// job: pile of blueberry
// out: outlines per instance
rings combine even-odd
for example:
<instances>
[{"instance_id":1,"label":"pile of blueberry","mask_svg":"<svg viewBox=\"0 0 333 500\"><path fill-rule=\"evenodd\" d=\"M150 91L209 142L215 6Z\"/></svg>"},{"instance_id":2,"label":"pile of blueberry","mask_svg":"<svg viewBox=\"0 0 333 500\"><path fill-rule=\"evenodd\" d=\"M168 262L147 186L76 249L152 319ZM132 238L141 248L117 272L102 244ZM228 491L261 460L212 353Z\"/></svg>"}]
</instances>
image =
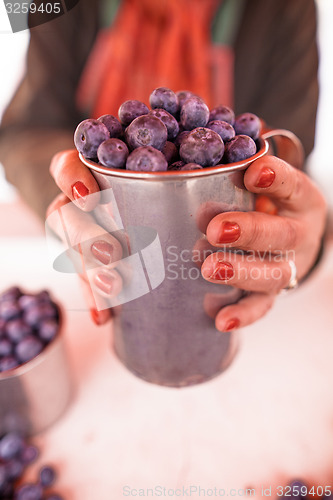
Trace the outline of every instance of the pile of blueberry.
<instances>
[{"instance_id":1,"label":"pile of blueberry","mask_svg":"<svg viewBox=\"0 0 333 500\"><path fill-rule=\"evenodd\" d=\"M19 433L10 432L0 437L0 500L64 500L60 495L50 492L53 486L56 478L56 474L54 468L50 466L44 466L40 468L38 480L34 483L25 483L21 480L27 467L35 461L39 455L39 451L37 447L27 442Z\"/></svg>"},{"instance_id":2,"label":"pile of blueberry","mask_svg":"<svg viewBox=\"0 0 333 500\"><path fill-rule=\"evenodd\" d=\"M13 287L0 294L0 373L5 371L14 369L36 357L55 337L59 329L59 310L55 303L52 301L48 292L44 291L34 294L25 294L17 287Z\"/></svg>"},{"instance_id":3,"label":"pile of blueberry","mask_svg":"<svg viewBox=\"0 0 333 500\"><path fill-rule=\"evenodd\" d=\"M111 115L104 115L97 119L86 119L77 126L74 136L74 142L77 149L85 158L92 160L106 167L126 169L133 171L178 171L198 169L223 164L229 164L244 160L254 155L257 151L257 143L261 130L261 120L253 113L244 113L236 117L232 109L225 106L219 106L210 110L202 98L188 91L174 92L164 86L154 90L149 97L150 109L142 102L135 100L125 101L119 108L118 119Z\"/></svg>"}]
</instances>

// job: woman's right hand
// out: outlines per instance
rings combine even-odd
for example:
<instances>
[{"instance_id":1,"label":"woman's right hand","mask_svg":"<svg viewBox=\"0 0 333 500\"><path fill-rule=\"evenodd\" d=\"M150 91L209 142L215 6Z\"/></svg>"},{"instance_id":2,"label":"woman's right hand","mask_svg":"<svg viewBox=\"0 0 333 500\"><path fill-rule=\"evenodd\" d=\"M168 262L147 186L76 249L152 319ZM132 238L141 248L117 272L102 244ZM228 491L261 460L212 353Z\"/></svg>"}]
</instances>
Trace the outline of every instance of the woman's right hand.
<instances>
[{"instance_id":1,"label":"woman's right hand","mask_svg":"<svg viewBox=\"0 0 333 500\"><path fill-rule=\"evenodd\" d=\"M108 307L108 299L115 297L122 289L122 280L120 275L115 269L116 264L122 257L122 247L118 240L97 224L91 212L95 209L100 200L100 189L95 179L88 169L80 160L76 150L68 150L57 153L51 161L50 172L62 193L55 198L48 208L47 213L47 222L49 226L70 249L76 251L75 255L80 257L80 268L79 275L85 297L93 319L96 324L104 324L112 316L111 311ZM98 308L95 299L98 293Z\"/></svg>"}]
</instances>

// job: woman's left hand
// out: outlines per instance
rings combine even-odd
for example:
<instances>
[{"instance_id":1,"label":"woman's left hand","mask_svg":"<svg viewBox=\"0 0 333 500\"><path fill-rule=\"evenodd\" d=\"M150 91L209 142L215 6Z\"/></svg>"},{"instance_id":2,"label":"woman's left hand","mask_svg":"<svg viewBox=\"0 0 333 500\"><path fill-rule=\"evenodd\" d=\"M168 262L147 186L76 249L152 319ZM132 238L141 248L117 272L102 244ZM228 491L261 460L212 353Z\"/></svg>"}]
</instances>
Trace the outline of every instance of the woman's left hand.
<instances>
[{"instance_id":1,"label":"woman's left hand","mask_svg":"<svg viewBox=\"0 0 333 500\"><path fill-rule=\"evenodd\" d=\"M204 278L213 283L224 283L251 292L237 303L222 308L216 316L216 328L221 331L228 331L253 323L265 314L272 306L278 293L284 288L288 287L292 274L292 265L288 262L293 261L296 266L298 280L302 279L310 270L317 258L325 228L326 216L326 203L323 195L308 176L277 157L267 156L253 162L247 170L244 177L244 184L249 191L269 197L277 208L277 215L271 215L257 211L251 212L226 212L213 217L207 228L207 239L215 247L221 247L220 251L212 254L204 261L201 271ZM235 248L247 251L241 254L227 251Z\"/></svg>"}]
</instances>

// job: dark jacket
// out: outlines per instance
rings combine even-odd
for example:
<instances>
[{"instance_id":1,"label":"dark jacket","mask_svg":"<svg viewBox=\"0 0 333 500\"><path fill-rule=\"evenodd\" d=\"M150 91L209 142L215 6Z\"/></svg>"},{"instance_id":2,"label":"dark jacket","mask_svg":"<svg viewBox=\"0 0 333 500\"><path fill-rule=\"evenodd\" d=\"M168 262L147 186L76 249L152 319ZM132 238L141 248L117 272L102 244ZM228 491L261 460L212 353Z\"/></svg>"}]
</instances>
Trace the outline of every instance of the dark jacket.
<instances>
[{"instance_id":1,"label":"dark jacket","mask_svg":"<svg viewBox=\"0 0 333 500\"><path fill-rule=\"evenodd\" d=\"M58 191L48 172L50 160L57 151L73 147L73 131L82 117L75 105L75 95L80 76L98 31L98 1L80 0L76 7L61 17L32 29L28 53L26 74L4 115L0 132L0 161L4 164L7 179L18 188L23 198L43 217L46 208ZM235 56L235 113L248 111L256 113L270 125L291 130L300 138L308 155L313 148L318 94L317 70L318 64L316 37L316 12L314 0L246 0L234 46Z\"/></svg>"}]
</instances>

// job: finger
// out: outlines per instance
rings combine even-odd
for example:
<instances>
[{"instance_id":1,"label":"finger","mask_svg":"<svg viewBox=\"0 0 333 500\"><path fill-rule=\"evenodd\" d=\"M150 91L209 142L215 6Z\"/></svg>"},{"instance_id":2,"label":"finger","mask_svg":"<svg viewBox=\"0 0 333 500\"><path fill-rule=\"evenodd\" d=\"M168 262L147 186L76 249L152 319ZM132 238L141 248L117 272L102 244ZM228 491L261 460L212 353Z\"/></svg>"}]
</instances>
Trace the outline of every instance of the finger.
<instances>
[{"instance_id":1,"label":"finger","mask_svg":"<svg viewBox=\"0 0 333 500\"><path fill-rule=\"evenodd\" d=\"M94 209L99 202L100 198L100 190L97 182L89 170L80 160L76 150L69 150L58 153L54 156L51 162L50 168L50 172L58 186L68 198L76 204L81 210L90 211Z\"/></svg>"},{"instance_id":2,"label":"finger","mask_svg":"<svg viewBox=\"0 0 333 500\"><path fill-rule=\"evenodd\" d=\"M295 218L266 214L259 212L230 212L217 215L209 224L207 228L207 238L210 244L216 247L221 247L226 245L236 247L240 249L265 252L267 256L271 252L283 252L290 249L295 249L302 244L305 234L305 230L308 230L302 221Z\"/></svg>"},{"instance_id":3,"label":"finger","mask_svg":"<svg viewBox=\"0 0 333 500\"><path fill-rule=\"evenodd\" d=\"M113 304L113 299L119 294L122 288L122 279L119 273L113 269L122 256L122 248L118 240L97 225L91 215L80 210L64 195L59 195L49 207L47 223L52 229L67 244L70 257L75 264L83 287L83 291L93 319L98 324L103 324L112 316L109 309Z\"/></svg>"},{"instance_id":4,"label":"finger","mask_svg":"<svg viewBox=\"0 0 333 500\"><path fill-rule=\"evenodd\" d=\"M246 171L244 177L244 183L247 189L252 192L268 195L273 199L279 210L283 210L295 212L305 212L324 203L321 193L309 177L301 171L294 168L290 165L277 157L271 156L265 156L253 162Z\"/></svg>"},{"instance_id":5,"label":"finger","mask_svg":"<svg viewBox=\"0 0 333 500\"><path fill-rule=\"evenodd\" d=\"M277 294L252 293L241 299L238 303L227 306L220 310L216 317L215 325L218 330L222 332L227 332L252 324L265 315L273 305Z\"/></svg>"},{"instance_id":6,"label":"finger","mask_svg":"<svg viewBox=\"0 0 333 500\"><path fill-rule=\"evenodd\" d=\"M80 210L63 195L59 195L49 207L46 223L67 245L70 256L77 267L79 273L83 273L85 269L94 268L102 264L113 268L122 257L122 247L118 239L113 236L96 223L93 217L89 213L85 213Z\"/></svg>"},{"instance_id":7,"label":"finger","mask_svg":"<svg viewBox=\"0 0 333 500\"><path fill-rule=\"evenodd\" d=\"M214 283L220 283L232 285L243 290L264 293L275 293L288 286L291 278L291 269L287 260L281 260L284 256L272 256L268 259L262 259L258 256L244 254L242 255L230 252L218 252L209 256L204 262L201 269L202 275L207 281Z\"/></svg>"},{"instance_id":8,"label":"finger","mask_svg":"<svg viewBox=\"0 0 333 500\"><path fill-rule=\"evenodd\" d=\"M86 302L89 308L91 317L95 324L102 325L109 321L112 316L112 310L108 306L107 301L100 297L99 301L105 300L103 305L100 303L101 308L99 310L93 293L90 284L84 277L80 276L81 287Z\"/></svg>"}]
</instances>

